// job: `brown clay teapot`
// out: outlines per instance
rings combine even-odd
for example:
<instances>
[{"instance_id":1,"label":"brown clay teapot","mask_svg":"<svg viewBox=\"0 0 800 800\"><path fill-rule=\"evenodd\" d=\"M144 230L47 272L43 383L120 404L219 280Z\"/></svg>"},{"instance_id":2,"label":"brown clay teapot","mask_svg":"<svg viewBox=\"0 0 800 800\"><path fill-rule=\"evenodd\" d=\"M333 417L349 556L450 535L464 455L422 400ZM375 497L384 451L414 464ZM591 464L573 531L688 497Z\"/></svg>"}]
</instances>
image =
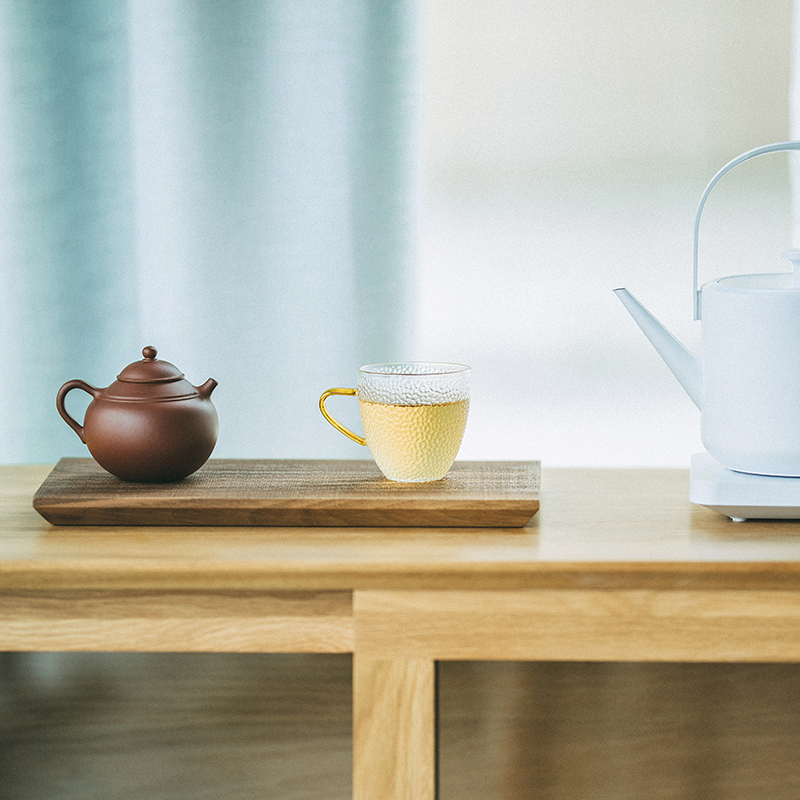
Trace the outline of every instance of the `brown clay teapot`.
<instances>
[{"instance_id":1,"label":"brown clay teapot","mask_svg":"<svg viewBox=\"0 0 800 800\"><path fill-rule=\"evenodd\" d=\"M58 391L56 404L60 415L87 446L92 456L107 471L124 480L155 483L177 481L193 473L205 463L215 447L218 431L218 417L210 396L217 384L212 378L199 387L194 387L174 365L156 358L157 350L150 346L142 350L143 360L128 365L107 389L98 389L81 380L68 381ZM92 395L82 426L65 410L65 396L74 389L80 389Z\"/></svg>"}]
</instances>

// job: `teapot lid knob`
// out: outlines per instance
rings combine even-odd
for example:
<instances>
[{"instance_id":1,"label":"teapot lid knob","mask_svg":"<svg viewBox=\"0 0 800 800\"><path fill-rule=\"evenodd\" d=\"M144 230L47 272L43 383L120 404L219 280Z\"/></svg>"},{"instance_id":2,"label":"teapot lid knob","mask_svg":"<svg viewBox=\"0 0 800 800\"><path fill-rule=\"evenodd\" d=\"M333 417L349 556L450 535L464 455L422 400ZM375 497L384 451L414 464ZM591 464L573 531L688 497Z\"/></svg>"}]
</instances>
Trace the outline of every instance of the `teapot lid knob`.
<instances>
[{"instance_id":1,"label":"teapot lid knob","mask_svg":"<svg viewBox=\"0 0 800 800\"><path fill-rule=\"evenodd\" d=\"M147 346L142 349L143 360L139 360L130 364L117 376L118 380L127 383L160 383L176 381L184 378L183 374L172 364L166 361L156 359L157 351L154 346Z\"/></svg>"}]
</instances>

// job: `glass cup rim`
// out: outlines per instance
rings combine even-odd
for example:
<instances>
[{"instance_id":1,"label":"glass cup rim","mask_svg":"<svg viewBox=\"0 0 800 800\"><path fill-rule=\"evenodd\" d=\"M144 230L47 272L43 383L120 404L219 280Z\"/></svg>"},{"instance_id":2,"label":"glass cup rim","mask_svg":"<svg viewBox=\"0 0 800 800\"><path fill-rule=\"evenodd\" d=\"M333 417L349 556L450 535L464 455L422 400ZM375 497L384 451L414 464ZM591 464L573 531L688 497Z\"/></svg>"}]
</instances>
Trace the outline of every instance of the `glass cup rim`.
<instances>
[{"instance_id":1,"label":"glass cup rim","mask_svg":"<svg viewBox=\"0 0 800 800\"><path fill-rule=\"evenodd\" d=\"M454 375L471 371L471 366L452 362L439 362L415 361L413 362L391 362L370 364L359 367L359 373L370 375L393 377L401 376L408 377L430 377L440 375ZM386 367L407 367L407 370L395 371L386 371ZM436 369L428 371L416 371L413 367L432 367Z\"/></svg>"}]
</instances>

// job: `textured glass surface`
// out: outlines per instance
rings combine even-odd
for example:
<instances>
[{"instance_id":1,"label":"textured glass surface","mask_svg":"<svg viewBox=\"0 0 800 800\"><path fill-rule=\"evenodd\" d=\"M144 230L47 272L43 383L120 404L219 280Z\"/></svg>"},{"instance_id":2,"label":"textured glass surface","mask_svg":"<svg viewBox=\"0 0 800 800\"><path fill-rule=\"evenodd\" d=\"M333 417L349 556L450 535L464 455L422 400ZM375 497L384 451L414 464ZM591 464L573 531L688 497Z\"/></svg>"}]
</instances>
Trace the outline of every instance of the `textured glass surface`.
<instances>
[{"instance_id":1,"label":"textured glass surface","mask_svg":"<svg viewBox=\"0 0 800 800\"><path fill-rule=\"evenodd\" d=\"M423 362L368 365L359 369L358 392L359 399L379 403L402 405L432 405L456 402L469 398L470 380L470 368L463 365L443 363Z\"/></svg>"},{"instance_id":2,"label":"textured glass surface","mask_svg":"<svg viewBox=\"0 0 800 800\"><path fill-rule=\"evenodd\" d=\"M466 425L469 406L469 385L470 369L460 364L406 363L401 364L372 365L360 368L358 388L359 404L366 441L378 466L386 477L392 480L408 482L426 482L442 479L452 465L457 455Z\"/></svg>"}]
</instances>

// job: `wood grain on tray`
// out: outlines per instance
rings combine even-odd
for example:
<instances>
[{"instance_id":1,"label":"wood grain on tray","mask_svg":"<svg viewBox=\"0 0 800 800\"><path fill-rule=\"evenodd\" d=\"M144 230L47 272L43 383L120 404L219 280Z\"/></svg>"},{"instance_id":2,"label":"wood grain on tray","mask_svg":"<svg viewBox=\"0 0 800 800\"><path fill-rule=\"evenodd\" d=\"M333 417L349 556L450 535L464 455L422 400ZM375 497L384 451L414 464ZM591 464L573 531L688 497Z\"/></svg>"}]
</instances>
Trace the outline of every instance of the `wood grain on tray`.
<instances>
[{"instance_id":1,"label":"wood grain on tray","mask_svg":"<svg viewBox=\"0 0 800 800\"><path fill-rule=\"evenodd\" d=\"M444 480L423 484L408 484L386 480L371 460L258 460L212 459L194 475L172 484L141 484L124 482L105 472L92 458L62 458L34 495L33 507L53 525L327 526L452 527L519 527L525 525L539 509L540 463L535 461L456 462Z\"/></svg>"}]
</instances>

